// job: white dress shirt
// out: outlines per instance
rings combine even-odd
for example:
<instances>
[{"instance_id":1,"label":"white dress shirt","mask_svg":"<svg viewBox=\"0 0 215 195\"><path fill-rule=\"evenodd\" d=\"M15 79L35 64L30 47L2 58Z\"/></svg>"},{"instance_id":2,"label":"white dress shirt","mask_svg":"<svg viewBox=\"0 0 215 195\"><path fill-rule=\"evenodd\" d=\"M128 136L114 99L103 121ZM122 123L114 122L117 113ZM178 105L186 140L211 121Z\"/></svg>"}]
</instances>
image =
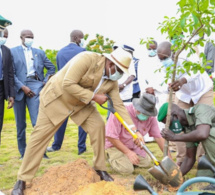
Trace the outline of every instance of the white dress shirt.
<instances>
[{"instance_id":1,"label":"white dress shirt","mask_svg":"<svg viewBox=\"0 0 215 195\"><path fill-rule=\"evenodd\" d=\"M176 79L182 78L182 77L186 78L187 82L187 83L182 86L180 90L176 92L176 95L178 99L186 103L190 103L191 99L195 105L196 104L197 104L202 95L203 95L209 91L213 88L213 83L209 76L206 72L202 73L202 74L199 72L195 74L191 72L190 73L190 77L187 73L178 75L177 74ZM179 59L178 64L179 65L181 65L183 61Z\"/></svg>"},{"instance_id":2,"label":"white dress shirt","mask_svg":"<svg viewBox=\"0 0 215 195\"><path fill-rule=\"evenodd\" d=\"M27 77L31 76L35 76L35 72L36 72L34 67L33 65L34 61L31 48L28 48L22 45L26 61L27 69Z\"/></svg>"},{"instance_id":3,"label":"white dress shirt","mask_svg":"<svg viewBox=\"0 0 215 195\"><path fill-rule=\"evenodd\" d=\"M130 83L126 86L124 88L120 93L120 96L122 100L127 100L132 98L133 94L133 82ZM133 60L132 60L130 65L129 68L129 75L125 74L123 74L123 75L118 81L118 83L119 85L124 83L128 78L128 77L132 75L136 77L135 69Z\"/></svg>"}]
</instances>

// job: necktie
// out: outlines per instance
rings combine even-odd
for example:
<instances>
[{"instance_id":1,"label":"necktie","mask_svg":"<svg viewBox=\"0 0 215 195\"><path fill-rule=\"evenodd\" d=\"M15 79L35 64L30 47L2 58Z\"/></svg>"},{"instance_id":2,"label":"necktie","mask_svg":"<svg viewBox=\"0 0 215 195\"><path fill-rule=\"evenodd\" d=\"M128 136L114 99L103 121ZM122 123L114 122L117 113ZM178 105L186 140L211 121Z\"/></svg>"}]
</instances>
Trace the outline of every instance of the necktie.
<instances>
[{"instance_id":1,"label":"necktie","mask_svg":"<svg viewBox=\"0 0 215 195\"><path fill-rule=\"evenodd\" d=\"M1 51L0 54L0 80L2 80L2 74L3 70L2 72L3 67L2 58Z\"/></svg>"}]
</instances>

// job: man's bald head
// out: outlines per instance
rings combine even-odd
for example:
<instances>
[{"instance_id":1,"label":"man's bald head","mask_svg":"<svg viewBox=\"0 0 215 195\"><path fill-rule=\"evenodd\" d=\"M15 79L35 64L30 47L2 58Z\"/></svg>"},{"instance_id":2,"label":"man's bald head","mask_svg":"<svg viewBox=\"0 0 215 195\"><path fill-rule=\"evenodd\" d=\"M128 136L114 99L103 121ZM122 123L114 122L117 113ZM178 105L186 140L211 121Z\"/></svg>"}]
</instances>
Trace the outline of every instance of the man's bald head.
<instances>
[{"instance_id":1,"label":"man's bald head","mask_svg":"<svg viewBox=\"0 0 215 195\"><path fill-rule=\"evenodd\" d=\"M70 34L70 38L71 42L74 42L78 44L80 39L84 38L84 35L82 31L78 30L73 30Z\"/></svg>"},{"instance_id":2,"label":"man's bald head","mask_svg":"<svg viewBox=\"0 0 215 195\"><path fill-rule=\"evenodd\" d=\"M26 30L22 30L20 36L21 37L22 37L25 36L23 37L29 36L33 37L33 34L31 30L30 30L24 29Z\"/></svg>"},{"instance_id":3,"label":"man's bald head","mask_svg":"<svg viewBox=\"0 0 215 195\"><path fill-rule=\"evenodd\" d=\"M167 41L160 43L158 46L157 50L157 54L160 60L162 60L166 58L171 56L171 43Z\"/></svg>"}]
</instances>

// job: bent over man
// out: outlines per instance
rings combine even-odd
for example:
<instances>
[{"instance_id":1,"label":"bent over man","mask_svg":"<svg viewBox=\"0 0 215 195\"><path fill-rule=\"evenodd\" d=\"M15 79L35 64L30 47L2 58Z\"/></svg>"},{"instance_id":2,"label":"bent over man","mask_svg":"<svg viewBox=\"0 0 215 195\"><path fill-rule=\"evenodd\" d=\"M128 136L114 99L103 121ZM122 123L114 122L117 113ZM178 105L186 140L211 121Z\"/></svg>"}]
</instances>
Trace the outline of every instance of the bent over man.
<instances>
[{"instance_id":1,"label":"bent over man","mask_svg":"<svg viewBox=\"0 0 215 195\"><path fill-rule=\"evenodd\" d=\"M119 48L110 54L101 54L90 52L82 52L73 58L56 74L48 82L40 93L40 101L39 112L37 122L26 149L23 161L18 173L18 180L13 190L12 194L22 194L25 188L25 183L32 180L40 164L43 155L49 142L52 137L68 116L78 125L82 127L89 135L91 144L94 152L94 156L93 160L94 168L102 180L113 181L112 177L106 172L104 147L105 143L105 125L101 116L95 107L94 102L101 104L105 103L107 99L106 93L112 98L116 110L124 119L128 125L132 125L133 123L122 102L119 96L119 93L117 80L125 73L129 74L128 70L132 57L128 52L120 48ZM140 140L144 139L137 131L136 133ZM133 127L134 132L137 127Z\"/></svg>"}]
</instances>

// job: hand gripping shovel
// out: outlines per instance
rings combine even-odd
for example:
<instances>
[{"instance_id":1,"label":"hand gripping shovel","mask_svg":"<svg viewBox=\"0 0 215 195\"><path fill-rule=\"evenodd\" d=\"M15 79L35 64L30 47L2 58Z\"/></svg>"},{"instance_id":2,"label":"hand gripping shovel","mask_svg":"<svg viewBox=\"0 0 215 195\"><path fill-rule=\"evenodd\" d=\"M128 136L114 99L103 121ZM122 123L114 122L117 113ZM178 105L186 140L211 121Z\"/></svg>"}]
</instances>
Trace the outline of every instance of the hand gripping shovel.
<instances>
[{"instance_id":1,"label":"hand gripping shovel","mask_svg":"<svg viewBox=\"0 0 215 195\"><path fill-rule=\"evenodd\" d=\"M147 147L148 146L144 145L141 141L141 145L142 147L154 162L155 166L149 169L150 174L158 180L163 184L169 184L174 187L175 187L179 186L182 182L183 179L182 176L181 172L178 166L167 156L160 162L156 159L156 158ZM106 94L109 100L110 106L109 108L103 107L105 106L100 105L101 107L108 110L114 114L115 116L119 121L132 136L135 139L137 139L137 136L129 126L116 111L113 106L113 103L111 98Z\"/></svg>"}]
</instances>

